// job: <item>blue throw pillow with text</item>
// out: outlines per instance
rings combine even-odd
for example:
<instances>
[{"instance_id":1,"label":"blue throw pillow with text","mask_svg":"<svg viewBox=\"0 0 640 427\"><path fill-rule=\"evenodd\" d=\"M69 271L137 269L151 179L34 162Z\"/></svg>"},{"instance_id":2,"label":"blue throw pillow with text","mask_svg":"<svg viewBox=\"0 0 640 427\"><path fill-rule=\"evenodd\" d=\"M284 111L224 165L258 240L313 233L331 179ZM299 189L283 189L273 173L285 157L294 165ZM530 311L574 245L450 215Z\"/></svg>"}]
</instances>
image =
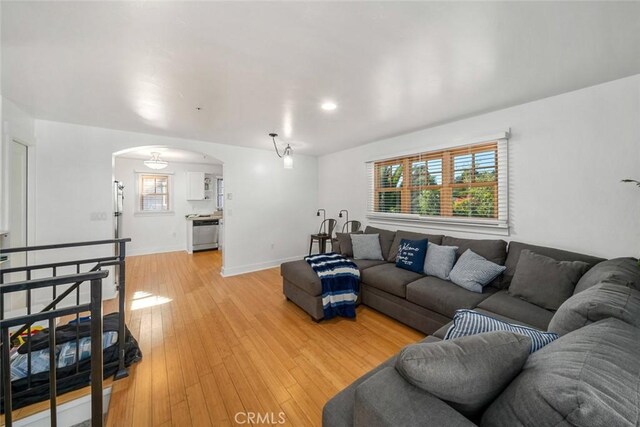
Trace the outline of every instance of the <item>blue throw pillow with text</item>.
<instances>
[{"instance_id":1,"label":"blue throw pillow with text","mask_svg":"<svg viewBox=\"0 0 640 427\"><path fill-rule=\"evenodd\" d=\"M418 273L423 273L425 256L427 251L428 241L427 239L415 240L402 239L399 246L396 261L396 266L404 269Z\"/></svg>"}]
</instances>

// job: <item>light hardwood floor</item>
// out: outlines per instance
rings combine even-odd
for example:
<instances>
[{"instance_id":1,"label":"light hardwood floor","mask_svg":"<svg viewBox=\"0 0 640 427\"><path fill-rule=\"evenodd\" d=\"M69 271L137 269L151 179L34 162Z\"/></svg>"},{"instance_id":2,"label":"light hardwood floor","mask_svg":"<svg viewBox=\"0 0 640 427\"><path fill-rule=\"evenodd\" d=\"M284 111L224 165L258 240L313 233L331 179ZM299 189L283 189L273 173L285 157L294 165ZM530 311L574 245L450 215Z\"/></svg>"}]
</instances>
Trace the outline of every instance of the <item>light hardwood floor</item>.
<instances>
[{"instance_id":1,"label":"light hardwood floor","mask_svg":"<svg viewBox=\"0 0 640 427\"><path fill-rule=\"evenodd\" d=\"M272 420L278 422L282 412L288 426L321 425L321 411L325 402L355 379L388 358L405 345L421 339L424 335L366 307L358 307L357 320L337 319L316 323L294 304L285 300L278 268L227 278L220 277L221 254L215 250L191 255L179 252L127 258L127 323L143 350L143 360L132 367L128 378L114 382L107 422L108 426L189 426L230 425L246 421L244 413L272 414ZM132 309L132 305L154 304L144 308Z\"/></svg>"}]
</instances>

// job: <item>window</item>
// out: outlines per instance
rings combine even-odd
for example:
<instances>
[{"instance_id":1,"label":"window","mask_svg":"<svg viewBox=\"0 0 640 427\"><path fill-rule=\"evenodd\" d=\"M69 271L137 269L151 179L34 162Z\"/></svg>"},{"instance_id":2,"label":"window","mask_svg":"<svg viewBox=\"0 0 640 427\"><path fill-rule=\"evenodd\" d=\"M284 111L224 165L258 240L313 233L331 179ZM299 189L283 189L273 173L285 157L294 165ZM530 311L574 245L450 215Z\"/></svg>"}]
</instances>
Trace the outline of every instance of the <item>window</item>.
<instances>
[{"instance_id":1,"label":"window","mask_svg":"<svg viewBox=\"0 0 640 427\"><path fill-rule=\"evenodd\" d=\"M138 178L139 184L139 212L170 212L170 176L162 174L139 174Z\"/></svg>"},{"instance_id":2,"label":"window","mask_svg":"<svg viewBox=\"0 0 640 427\"><path fill-rule=\"evenodd\" d=\"M507 222L506 163L506 138L490 142L410 155L392 159L381 160L368 163L371 194L370 193L368 211L370 217L379 217L432 221L479 223L487 225L506 226Z\"/></svg>"},{"instance_id":3,"label":"window","mask_svg":"<svg viewBox=\"0 0 640 427\"><path fill-rule=\"evenodd\" d=\"M224 200L224 186L223 179L221 178L217 178L217 206L218 210L223 208Z\"/></svg>"}]
</instances>

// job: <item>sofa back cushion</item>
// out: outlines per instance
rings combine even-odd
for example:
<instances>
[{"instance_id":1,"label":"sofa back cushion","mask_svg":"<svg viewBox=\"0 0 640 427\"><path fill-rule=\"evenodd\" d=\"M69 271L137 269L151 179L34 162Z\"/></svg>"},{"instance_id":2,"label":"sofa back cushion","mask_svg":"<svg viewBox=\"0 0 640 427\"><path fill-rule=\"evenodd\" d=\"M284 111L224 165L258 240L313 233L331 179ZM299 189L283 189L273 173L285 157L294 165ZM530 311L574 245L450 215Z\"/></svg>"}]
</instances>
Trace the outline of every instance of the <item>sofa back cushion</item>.
<instances>
[{"instance_id":1,"label":"sofa back cushion","mask_svg":"<svg viewBox=\"0 0 640 427\"><path fill-rule=\"evenodd\" d=\"M507 253L507 243L503 240L483 240L459 238L448 236L444 236L442 240L442 245L447 246L454 246L458 247L457 253L459 257L465 252L470 249L475 253L496 264L504 266Z\"/></svg>"},{"instance_id":2,"label":"sofa back cushion","mask_svg":"<svg viewBox=\"0 0 640 427\"><path fill-rule=\"evenodd\" d=\"M508 249L508 255L504 264L507 268L502 277L502 281L500 286L504 289L509 286L515 273L520 256L521 250L528 249L537 254L549 257L557 261L580 261L585 262L591 266L591 267L605 260L604 259L578 253L566 251L554 248L532 245L515 241L510 241Z\"/></svg>"},{"instance_id":3,"label":"sofa back cushion","mask_svg":"<svg viewBox=\"0 0 640 427\"><path fill-rule=\"evenodd\" d=\"M524 366L522 371L483 414L481 425L500 426L531 425L620 426L636 426L640 422L638 411L640 404L640 363L636 360L640 350L640 330L617 319L606 319L567 334L530 356Z\"/></svg>"},{"instance_id":4,"label":"sofa back cushion","mask_svg":"<svg viewBox=\"0 0 640 427\"><path fill-rule=\"evenodd\" d=\"M509 293L524 300L548 310L557 310L565 301L571 297L578 281L591 265L581 261L557 261L552 258L538 254L530 250L526 249L521 251L516 271L509 288Z\"/></svg>"},{"instance_id":5,"label":"sofa back cushion","mask_svg":"<svg viewBox=\"0 0 640 427\"><path fill-rule=\"evenodd\" d=\"M382 229L370 226L367 226L365 229L364 234L378 234L379 236L380 244L382 255L385 260L389 260L389 253L390 249L395 237L396 232L384 229Z\"/></svg>"},{"instance_id":6,"label":"sofa back cushion","mask_svg":"<svg viewBox=\"0 0 640 427\"><path fill-rule=\"evenodd\" d=\"M338 243L335 248L332 248L334 252L340 253L346 257L353 258L353 249L351 237L351 234L362 234L362 231L356 231L358 232L346 233L336 233L336 239Z\"/></svg>"},{"instance_id":7,"label":"sofa back cushion","mask_svg":"<svg viewBox=\"0 0 640 427\"><path fill-rule=\"evenodd\" d=\"M441 244L443 235L436 235L413 232L410 231L398 230L395 235L388 254L387 261L392 262L396 262L398 253L399 246L402 239L409 240L420 240L427 239L429 243Z\"/></svg>"},{"instance_id":8,"label":"sofa back cushion","mask_svg":"<svg viewBox=\"0 0 640 427\"><path fill-rule=\"evenodd\" d=\"M615 318L640 328L640 291L626 285L614 282L603 282L573 296L563 303L551 319L548 329L560 335L564 335L592 323L608 318Z\"/></svg>"},{"instance_id":9,"label":"sofa back cushion","mask_svg":"<svg viewBox=\"0 0 640 427\"><path fill-rule=\"evenodd\" d=\"M636 259L632 258L616 258L614 259L606 260L599 263L589 270L580 280L576 286L574 294L579 293L589 288L594 286L603 281L612 281L619 282L623 284L627 284L640 291L640 268Z\"/></svg>"}]
</instances>

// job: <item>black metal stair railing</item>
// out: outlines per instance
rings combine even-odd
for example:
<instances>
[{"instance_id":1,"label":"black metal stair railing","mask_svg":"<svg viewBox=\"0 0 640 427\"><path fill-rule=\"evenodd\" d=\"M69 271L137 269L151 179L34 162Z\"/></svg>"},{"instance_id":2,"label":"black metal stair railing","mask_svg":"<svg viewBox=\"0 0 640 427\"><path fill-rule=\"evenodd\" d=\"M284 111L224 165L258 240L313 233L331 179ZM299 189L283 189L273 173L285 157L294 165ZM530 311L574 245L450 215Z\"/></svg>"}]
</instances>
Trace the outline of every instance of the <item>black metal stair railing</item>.
<instances>
[{"instance_id":1,"label":"black metal stair railing","mask_svg":"<svg viewBox=\"0 0 640 427\"><path fill-rule=\"evenodd\" d=\"M55 350L49 352L49 381L45 384L32 384L31 332L35 322L47 322L49 330L49 349L56 349L56 318L75 315L76 334L75 339L75 374L68 377L87 375L80 371L80 314L90 312L91 362L91 426L103 426L102 390L103 368L115 368L114 380L128 376L125 364L125 268L126 244L130 238L4 249L0 249L0 254L22 253L88 246L115 245L117 253L112 256L20 266L0 270L0 366L2 400L6 426L12 426L12 399L30 394L49 391L51 426L57 426L57 366ZM110 272L102 269L109 266L115 266L118 295L118 360L103 364L103 347L102 281ZM23 389L12 393L10 352L17 338L26 331L27 371ZM26 315L5 319L5 295L17 292L26 292ZM40 312L32 313L32 290L51 288L52 300ZM90 299L88 303L81 303L80 286L85 283L90 283ZM5 284L8 274L24 273L27 279ZM59 271L75 265L75 274L58 275ZM75 291L75 304L69 306L64 300ZM47 276L43 278L32 278L34 272ZM62 292L58 293L59 287L66 287Z\"/></svg>"}]
</instances>

